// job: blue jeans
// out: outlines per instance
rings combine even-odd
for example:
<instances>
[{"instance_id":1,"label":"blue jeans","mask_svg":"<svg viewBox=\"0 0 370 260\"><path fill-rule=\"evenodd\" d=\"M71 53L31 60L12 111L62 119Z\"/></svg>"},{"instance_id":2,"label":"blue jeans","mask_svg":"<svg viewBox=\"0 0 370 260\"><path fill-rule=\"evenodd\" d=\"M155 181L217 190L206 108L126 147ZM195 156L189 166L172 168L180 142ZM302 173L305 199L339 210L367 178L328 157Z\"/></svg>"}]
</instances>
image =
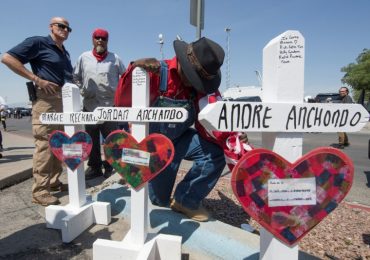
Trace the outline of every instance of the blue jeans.
<instances>
[{"instance_id":1,"label":"blue jeans","mask_svg":"<svg viewBox=\"0 0 370 260\"><path fill-rule=\"evenodd\" d=\"M92 148L87 165L91 167L96 169L100 169L101 168L103 164L101 156L101 154L100 133L102 134L103 138L105 138L113 131L118 129L117 123L115 122L105 122L101 124L91 125L85 125L85 131L91 136L92 140ZM104 169L106 166L110 168L111 167L108 163L108 165L104 165Z\"/></svg>"},{"instance_id":2,"label":"blue jeans","mask_svg":"<svg viewBox=\"0 0 370 260\"><path fill-rule=\"evenodd\" d=\"M172 163L162 172L151 181L149 183L149 196L153 204L161 206L168 206L178 170L182 159L193 161L193 165L184 178L177 186L174 195L175 200L179 203L188 208L197 209L202 201L211 191L217 182L226 164L224 154L222 148L213 143L207 141L200 137L195 129L189 128L183 135L174 141L175 153Z\"/></svg>"}]
</instances>

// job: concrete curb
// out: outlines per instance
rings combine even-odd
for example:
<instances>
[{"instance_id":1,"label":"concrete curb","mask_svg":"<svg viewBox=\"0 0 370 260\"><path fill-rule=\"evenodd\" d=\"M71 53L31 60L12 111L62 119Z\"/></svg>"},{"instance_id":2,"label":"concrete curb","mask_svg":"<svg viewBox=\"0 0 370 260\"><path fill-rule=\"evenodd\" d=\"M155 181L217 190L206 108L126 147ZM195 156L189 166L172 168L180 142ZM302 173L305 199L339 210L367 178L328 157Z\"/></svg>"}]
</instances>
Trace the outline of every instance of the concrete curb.
<instances>
[{"instance_id":1,"label":"concrete curb","mask_svg":"<svg viewBox=\"0 0 370 260\"><path fill-rule=\"evenodd\" d=\"M34 151L34 143L32 138L28 137L21 136L10 132L2 132L3 138L3 143L4 149L2 152L3 158L0 159L0 189L2 189L18 183L31 177L32 177L32 159Z\"/></svg>"},{"instance_id":2,"label":"concrete curb","mask_svg":"<svg viewBox=\"0 0 370 260\"><path fill-rule=\"evenodd\" d=\"M8 176L1 176L0 181L0 190L11 186L21 182L32 177L32 167L15 173L9 174L5 174Z\"/></svg>"}]
</instances>

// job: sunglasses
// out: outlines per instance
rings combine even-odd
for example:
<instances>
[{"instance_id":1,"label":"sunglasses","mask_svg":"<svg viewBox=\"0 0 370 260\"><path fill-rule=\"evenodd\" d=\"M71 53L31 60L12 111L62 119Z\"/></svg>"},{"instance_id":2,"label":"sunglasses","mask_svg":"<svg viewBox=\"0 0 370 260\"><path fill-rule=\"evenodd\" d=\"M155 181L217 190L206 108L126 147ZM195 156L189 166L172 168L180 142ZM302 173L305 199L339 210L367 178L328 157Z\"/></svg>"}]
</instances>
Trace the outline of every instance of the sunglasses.
<instances>
[{"instance_id":1,"label":"sunglasses","mask_svg":"<svg viewBox=\"0 0 370 260\"><path fill-rule=\"evenodd\" d=\"M71 32L72 30L72 28L68 26L61 23L54 23L50 25L55 25L60 29L66 30L66 28L68 32Z\"/></svg>"},{"instance_id":2,"label":"sunglasses","mask_svg":"<svg viewBox=\"0 0 370 260\"><path fill-rule=\"evenodd\" d=\"M105 37L100 37L98 36L93 38L96 40L108 41L107 40L107 38Z\"/></svg>"}]
</instances>

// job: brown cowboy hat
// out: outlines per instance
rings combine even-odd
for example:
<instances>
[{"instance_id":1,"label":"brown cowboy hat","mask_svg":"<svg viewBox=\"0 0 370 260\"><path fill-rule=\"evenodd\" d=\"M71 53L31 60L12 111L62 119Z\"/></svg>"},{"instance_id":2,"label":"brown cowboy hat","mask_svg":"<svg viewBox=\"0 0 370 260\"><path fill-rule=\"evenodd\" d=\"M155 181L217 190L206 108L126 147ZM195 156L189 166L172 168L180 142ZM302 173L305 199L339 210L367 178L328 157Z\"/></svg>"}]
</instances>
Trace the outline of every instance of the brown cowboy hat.
<instances>
[{"instance_id":1,"label":"brown cowboy hat","mask_svg":"<svg viewBox=\"0 0 370 260\"><path fill-rule=\"evenodd\" d=\"M174 49L178 60L181 66L183 72L189 81L196 90L203 93L210 94L214 92L219 88L221 81L221 74L220 67L222 66L225 54L221 46L207 38L203 37L198 40L189 44L183 41L177 40L174 41Z\"/></svg>"}]
</instances>

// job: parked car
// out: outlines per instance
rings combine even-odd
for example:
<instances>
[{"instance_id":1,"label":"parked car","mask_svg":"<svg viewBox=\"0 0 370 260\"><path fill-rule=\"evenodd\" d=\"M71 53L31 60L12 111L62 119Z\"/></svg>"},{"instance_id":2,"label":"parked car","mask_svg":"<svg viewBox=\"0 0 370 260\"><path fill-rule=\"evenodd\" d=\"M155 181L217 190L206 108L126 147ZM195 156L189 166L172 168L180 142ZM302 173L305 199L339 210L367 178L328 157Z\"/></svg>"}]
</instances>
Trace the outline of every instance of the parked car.
<instances>
[{"instance_id":1,"label":"parked car","mask_svg":"<svg viewBox=\"0 0 370 260\"><path fill-rule=\"evenodd\" d=\"M315 100L316 103L339 103L340 101L340 97L339 93L320 93L316 95Z\"/></svg>"},{"instance_id":2,"label":"parked car","mask_svg":"<svg viewBox=\"0 0 370 260\"><path fill-rule=\"evenodd\" d=\"M261 96L242 96L244 97L232 98L223 98L224 101L234 101L251 102L262 102L261 98L259 97Z\"/></svg>"},{"instance_id":3,"label":"parked car","mask_svg":"<svg viewBox=\"0 0 370 260\"><path fill-rule=\"evenodd\" d=\"M28 108L22 108L21 111L21 115L24 116L31 116L32 114L32 109Z\"/></svg>"},{"instance_id":4,"label":"parked car","mask_svg":"<svg viewBox=\"0 0 370 260\"><path fill-rule=\"evenodd\" d=\"M15 117L16 118L20 118L24 116L31 116L32 114L32 109L28 108L20 107L16 107L15 109L14 107L13 113Z\"/></svg>"}]
</instances>

